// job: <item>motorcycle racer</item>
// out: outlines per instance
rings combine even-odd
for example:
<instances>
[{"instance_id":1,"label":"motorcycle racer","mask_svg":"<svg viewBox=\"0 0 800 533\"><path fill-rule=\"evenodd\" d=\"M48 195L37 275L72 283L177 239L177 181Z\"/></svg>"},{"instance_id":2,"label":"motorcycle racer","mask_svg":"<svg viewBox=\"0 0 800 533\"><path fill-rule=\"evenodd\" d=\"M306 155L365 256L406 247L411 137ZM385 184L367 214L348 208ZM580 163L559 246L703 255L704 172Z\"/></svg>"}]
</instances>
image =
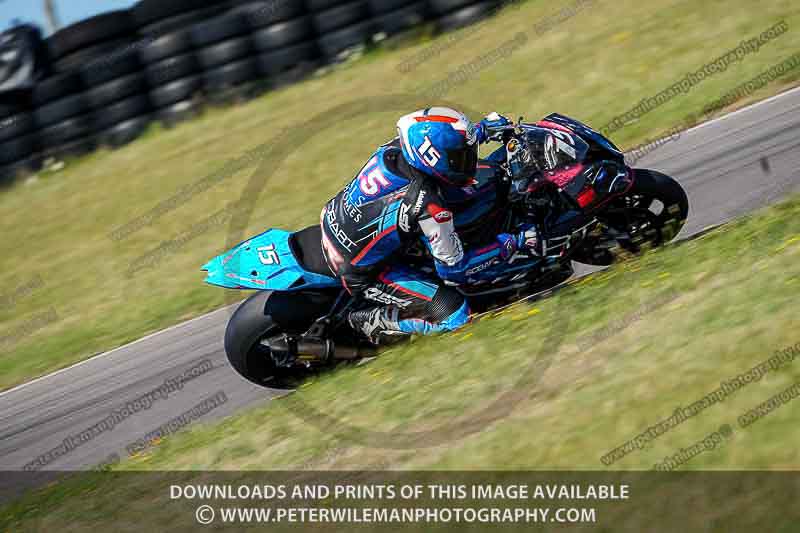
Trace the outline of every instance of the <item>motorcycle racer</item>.
<instances>
[{"instance_id":1,"label":"motorcycle racer","mask_svg":"<svg viewBox=\"0 0 800 533\"><path fill-rule=\"evenodd\" d=\"M455 227L454 215L443 194L448 188L466 188L474 181L478 163L478 145L492 140L493 130L511 124L506 118L494 112L477 124L472 123L463 113L447 107L432 107L403 116L397 123L398 136L378 149L351 182L327 204L321 213L322 247L327 264L346 289L365 304L349 314L348 320L352 328L377 344L384 335L425 334L456 329L469 321L470 310L463 296L455 287L474 277L486 279L496 276L511 257L518 253L538 256L541 250L537 229L531 225L521 226L516 234L501 234L484 246L466 251ZM413 269L400 264L403 253L415 240L423 240L435 263L435 274ZM504 157L505 149L500 149L489 158L496 161Z\"/></svg>"}]
</instances>

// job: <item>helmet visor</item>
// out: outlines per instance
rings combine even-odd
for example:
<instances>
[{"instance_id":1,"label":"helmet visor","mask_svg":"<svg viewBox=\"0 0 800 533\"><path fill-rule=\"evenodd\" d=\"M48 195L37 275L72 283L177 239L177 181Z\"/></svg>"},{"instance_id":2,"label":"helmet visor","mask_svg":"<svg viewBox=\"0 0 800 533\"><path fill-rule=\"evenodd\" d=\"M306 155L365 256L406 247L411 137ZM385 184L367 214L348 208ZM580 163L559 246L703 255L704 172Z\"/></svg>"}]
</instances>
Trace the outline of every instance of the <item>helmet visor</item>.
<instances>
[{"instance_id":1,"label":"helmet visor","mask_svg":"<svg viewBox=\"0 0 800 533\"><path fill-rule=\"evenodd\" d=\"M465 146L464 148L456 150L450 150L448 153L448 160L450 171L457 173L462 174L468 177L474 177L477 169L478 157L478 149L477 144L470 146Z\"/></svg>"}]
</instances>

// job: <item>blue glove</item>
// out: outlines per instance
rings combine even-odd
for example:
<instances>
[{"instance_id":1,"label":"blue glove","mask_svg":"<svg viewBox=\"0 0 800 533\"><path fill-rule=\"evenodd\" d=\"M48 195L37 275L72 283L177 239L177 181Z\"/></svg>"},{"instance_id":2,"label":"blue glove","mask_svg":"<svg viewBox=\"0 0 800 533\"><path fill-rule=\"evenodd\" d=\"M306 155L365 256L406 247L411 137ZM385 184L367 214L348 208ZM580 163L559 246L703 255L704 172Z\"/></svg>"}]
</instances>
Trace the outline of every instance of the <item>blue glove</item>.
<instances>
[{"instance_id":1,"label":"blue glove","mask_svg":"<svg viewBox=\"0 0 800 533\"><path fill-rule=\"evenodd\" d=\"M504 127L513 124L510 120L503 116L493 111L477 124L477 134L478 142L481 144L488 142L493 134L495 129Z\"/></svg>"},{"instance_id":2,"label":"blue glove","mask_svg":"<svg viewBox=\"0 0 800 533\"><path fill-rule=\"evenodd\" d=\"M503 261L507 261L511 257L512 257L518 248L517 236L506 233L501 234L497 235L496 239L500 244L500 257Z\"/></svg>"},{"instance_id":3,"label":"blue glove","mask_svg":"<svg viewBox=\"0 0 800 533\"><path fill-rule=\"evenodd\" d=\"M541 247L539 233L535 225L529 224L524 224L519 227L520 231L514 234L503 233L498 235L497 239L501 246L501 251L500 255L503 260L507 260L514 255L515 252L521 251L530 256L541 256Z\"/></svg>"}]
</instances>

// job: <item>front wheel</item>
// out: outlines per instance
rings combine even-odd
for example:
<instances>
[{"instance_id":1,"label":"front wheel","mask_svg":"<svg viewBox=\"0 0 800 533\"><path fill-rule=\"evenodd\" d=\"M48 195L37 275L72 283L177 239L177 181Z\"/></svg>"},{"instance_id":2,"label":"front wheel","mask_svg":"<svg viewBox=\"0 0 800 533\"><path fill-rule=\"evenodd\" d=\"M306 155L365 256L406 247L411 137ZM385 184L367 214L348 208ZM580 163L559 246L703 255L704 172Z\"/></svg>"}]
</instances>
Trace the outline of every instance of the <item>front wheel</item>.
<instances>
[{"instance_id":1,"label":"front wheel","mask_svg":"<svg viewBox=\"0 0 800 533\"><path fill-rule=\"evenodd\" d=\"M597 216L601 222L595 234L590 236L579 250L574 253L572 259L581 263L598 266L607 266L618 260L618 253L611 251L618 246L625 251L636 254L641 253L646 247L657 247L675 238L685 224L688 215L689 205L688 198L682 186L674 179L660 172L642 169L633 169L634 181L630 189L623 195L616 199Z\"/></svg>"},{"instance_id":2,"label":"front wheel","mask_svg":"<svg viewBox=\"0 0 800 533\"><path fill-rule=\"evenodd\" d=\"M689 209L688 197L682 186L673 178L657 171L642 169L633 169L634 182L630 190L612 204L603 216L609 226L624 235L617 240L621 247L633 253L639 253L644 246L656 247L674 239L686 223Z\"/></svg>"}]
</instances>

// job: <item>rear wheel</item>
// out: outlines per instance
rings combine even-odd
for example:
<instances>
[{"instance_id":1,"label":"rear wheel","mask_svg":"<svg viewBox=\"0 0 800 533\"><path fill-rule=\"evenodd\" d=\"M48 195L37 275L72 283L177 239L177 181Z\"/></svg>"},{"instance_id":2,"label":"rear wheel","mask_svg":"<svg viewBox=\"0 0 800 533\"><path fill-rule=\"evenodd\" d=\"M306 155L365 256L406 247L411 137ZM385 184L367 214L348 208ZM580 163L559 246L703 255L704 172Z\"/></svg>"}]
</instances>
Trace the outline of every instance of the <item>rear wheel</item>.
<instances>
[{"instance_id":1,"label":"rear wheel","mask_svg":"<svg viewBox=\"0 0 800 533\"><path fill-rule=\"evenodd\" d=\"M262 341L284 334L299 335L303 333L319 318L326 314L333 304L338 293L338 289L333 292L279 292L265 291L256 293L243 302L237 309L229 321L225 335L225 350L229 361L235 370L246 379L259 385L274 388L283 388L291 385L293 378L302 377L305 367L301 364L291 368L277 367L268 344Z\"/></svg>"},{"instance_id":2,"label":"rear wheel","mask_svg":"<svg viewBox=\"0 0 800 533\"><path fill-rule=\"evenodd\" d=\"M226 354L231 365L244 378L259 385L268 386L275 378L278 370L273 363L269 349L260 343L261 339L272 334L278 334L279 328L270 315L266 313L267 302L272 292L258 292L250 297L237 308L227 325L224 342Z\"/></svg>"}]
</instances>

